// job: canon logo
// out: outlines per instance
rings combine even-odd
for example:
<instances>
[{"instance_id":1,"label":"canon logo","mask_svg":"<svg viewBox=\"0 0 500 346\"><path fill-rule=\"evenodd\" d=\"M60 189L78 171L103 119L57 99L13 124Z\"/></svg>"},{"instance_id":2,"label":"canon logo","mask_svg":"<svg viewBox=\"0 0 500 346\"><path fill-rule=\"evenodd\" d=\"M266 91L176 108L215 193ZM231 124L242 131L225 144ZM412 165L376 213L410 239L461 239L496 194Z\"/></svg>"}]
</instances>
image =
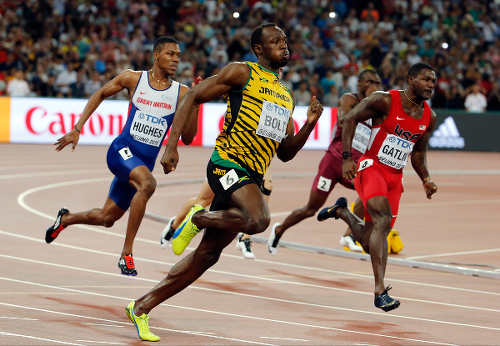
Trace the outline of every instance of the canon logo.
<instances>
[{"instance_id":1,"label":"canon logo","mask_svg":"<svg viewBox=\"0 0 500 346\"><path fill-rule=\"evenodd\" d=\"M64 135L72 129L82 114L55 112L50 113L42 106L35 106L28 109L25 115L25 125L27 130L34 135L40 135L46 133L53 135ZM89 119L81 130L81 135L99 136L103 135L112 136L116 136L121 133L124 126L124 116L121 114L104 114L94 113Z\"/></svg>"}]
</instances>

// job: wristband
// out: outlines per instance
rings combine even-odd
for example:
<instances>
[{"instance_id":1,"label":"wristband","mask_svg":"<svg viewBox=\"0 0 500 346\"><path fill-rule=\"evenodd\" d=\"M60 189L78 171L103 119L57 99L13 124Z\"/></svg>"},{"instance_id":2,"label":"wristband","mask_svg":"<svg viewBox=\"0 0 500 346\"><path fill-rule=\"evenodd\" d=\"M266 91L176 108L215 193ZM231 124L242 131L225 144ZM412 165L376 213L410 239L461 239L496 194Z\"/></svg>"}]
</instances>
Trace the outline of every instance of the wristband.
<instances>
[{"instance_id":1,"label":"wristband","mask_svg":"<svg viewBox=\"0 0 500 346\"><path fill-rule=\"evenodd\" d=\"M431 181L431 180L430 176L428 176L423 179L423 184L424 184Z\"/></svg>"},{"instance_id":2,"label":"wristband","mask_svg":"<svg viewBox=\"0 0 500 346\"><path fill-rule=\"evenodd\" d=\"M347 159L352 157L352 152L342 152L342 157L343 159Z\"/></svg>"},{"instance_id":3,"label":"wristband","mask_svg":"<svg viewBox=\"0 0 500 346\"><path fill-rule=\"evenodd\" d=\"M79 133L80 135L81 131L81 130L78 129L76 125L75 125L73 129Z\"/></svg>"}]
</instances>

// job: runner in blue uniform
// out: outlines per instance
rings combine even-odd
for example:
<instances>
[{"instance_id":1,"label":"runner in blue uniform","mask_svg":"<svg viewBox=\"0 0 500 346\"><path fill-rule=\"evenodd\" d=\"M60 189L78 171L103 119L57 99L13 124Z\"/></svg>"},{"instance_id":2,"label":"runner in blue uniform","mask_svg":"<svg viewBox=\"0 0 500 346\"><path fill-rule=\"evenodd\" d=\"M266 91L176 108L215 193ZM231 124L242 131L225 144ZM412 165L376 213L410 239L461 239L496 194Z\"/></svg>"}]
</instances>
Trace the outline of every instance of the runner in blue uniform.
<instances>
[{"instance_id":1,"label":"runner in blue uniform","mask_svg":"<svg viewBox=\"0 0 500 346\"><path fill-rule=\"evenodd\" d=\"M144 215L147 202L156 189L156 180L151 173L163 141L173 121L179 99L188 91L187 87L171 79L176 73L180 55L179 45L175 39L163 36L155 41L153 51L154 62L151 71L139 71L125 70L108 82L91 96L73 130L56 141L56 151L60 151L70 143L75 150L83 126L104 99L116 94L124 89L128 90L130 100L127 121L120 135L113 140L107 152L107 164L114 177L104 207L73 214L64 208L60 209L53 225L46 229L45 241L50 244L64 228L74 224L86 224L110 227L130 208L125 240L118 265L123 275L137 275L132 255L133 242ZM182 141L187 144L191 142L196 132L197 108L189 115L193 117L182 131Z\"/></svg>"}]
</instances>

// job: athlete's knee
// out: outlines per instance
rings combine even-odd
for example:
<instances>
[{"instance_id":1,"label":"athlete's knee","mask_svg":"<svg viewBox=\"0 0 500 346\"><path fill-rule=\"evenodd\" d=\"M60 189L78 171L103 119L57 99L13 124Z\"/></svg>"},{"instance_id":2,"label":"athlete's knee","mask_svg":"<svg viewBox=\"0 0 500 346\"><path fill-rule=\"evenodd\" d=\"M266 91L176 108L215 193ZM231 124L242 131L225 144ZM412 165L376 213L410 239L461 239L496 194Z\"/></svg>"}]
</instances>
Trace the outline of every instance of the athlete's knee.
<instances>
[{"instance_id":1,"label":"athlete's knee","mask_svg":"<svg viewBox=\"0 0 500 346\"><path fill-rule=\"evenodd\" d=\"M263 232L266 230L270 223L270 217L268 213L261 213L263 214L257 216L249 217L247 221L246 229L243 233L250 234L255 234Z\"/></svg>"},{"instance_id":2,"label":"athlete's knee","mask_svg":"<svg viewBox=\"0 0 500 346\"><path fill-rule=\"evenodd\" d=\"M142 183L140 187L140 191L149 197L151 197L156 189L157 185L157 184L156 180L152 177L147 179L143 182Z\"/></svg>"}]
</instances>

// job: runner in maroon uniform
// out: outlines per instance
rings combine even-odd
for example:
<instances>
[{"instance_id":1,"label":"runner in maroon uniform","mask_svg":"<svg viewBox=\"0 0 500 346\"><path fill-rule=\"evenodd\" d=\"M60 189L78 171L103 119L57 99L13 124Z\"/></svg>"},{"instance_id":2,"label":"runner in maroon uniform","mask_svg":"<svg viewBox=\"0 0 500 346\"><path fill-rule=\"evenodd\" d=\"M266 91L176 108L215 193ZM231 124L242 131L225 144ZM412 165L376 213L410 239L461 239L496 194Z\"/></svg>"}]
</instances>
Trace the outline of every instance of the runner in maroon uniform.
<instances>
[{"instance_id":1,"label":"runner in maroon uniform","mask_svg":"<svg viewBox=\"0 0 500 346\"><path fill-rule=\"evenodd\" d=\"M431 97L436 81L436 74L433 68L423 63L417 63L410 68L408 74L408 88L404 90L391 90L387 92L376 92L364 100L342 119L343 174L346 179L354 179L354 185L365 207L365 223L348 211L346 198L340 197L332 207L324 208L318 215L319 222L331 217L343 219L351 228L355 237L362 245L366 252L370 254L375 281L375 306L387 311L397 308L401 303L387 294L390 287L385 288L384 280L387 257L387 245L386 236L396 220L402 189L402 180L403 170L410 155L413 168L422 181L424 190L429 200L437 190L437 185L431 181L426 162L426 152L428 142L436 123L436 116L425 101ZM356 165L351 150L356 124L372 118L372 131L367 150Z\"/></svg>"},{"instance_id":2,"label":"runner in maroon uniform","mask_svg":"<svg viewBox=\"0 0 500 346\"><path fill-rule=\"evenodd\" d=\"M350 189L354 189L353 181L342 178L342 130L337 124L334 129L333 139L328 149L322 159L319 165L317 174L313 182L308 201L306 205L291 212L282 223L275 223L272 228L268 241L268 251L274 255L277 251L280 239L287 229L301 221L314 215L324 204L336 184L339 183ZM348 112L363 99L375 91L381 90L381 80L377 73L373 70L363 70L358 77L358 93L347 93L342 96L339 103L338 118L340 120L342 116ZM353 159L357 162L366 149L370 137L371 127L371 119L367 119L367 121L359 123L356 129L352 147L352 151ZM361 248L355 244L353 239L349 236L348 240L350 244L341 244L348 246L352 250L361 251ZM363 213L362 204L355 210L361 210L360 217ZM349 229L346 235L350 234Z\"/></svg>"}]
</instances>

